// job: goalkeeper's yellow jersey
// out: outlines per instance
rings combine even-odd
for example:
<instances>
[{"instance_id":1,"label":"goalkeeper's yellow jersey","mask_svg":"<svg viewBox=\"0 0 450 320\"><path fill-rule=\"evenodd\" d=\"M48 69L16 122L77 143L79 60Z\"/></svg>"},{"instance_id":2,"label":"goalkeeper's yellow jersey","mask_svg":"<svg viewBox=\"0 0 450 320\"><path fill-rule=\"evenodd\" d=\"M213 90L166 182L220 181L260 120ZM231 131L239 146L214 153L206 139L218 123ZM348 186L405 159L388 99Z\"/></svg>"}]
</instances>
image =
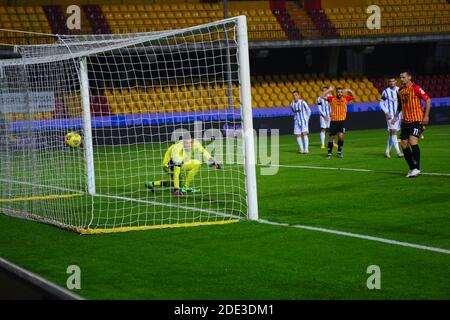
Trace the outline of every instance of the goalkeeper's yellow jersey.
<instances>
[{"instance_id":1,"label":"goalkeeper's yellow jersey","mask_svg":"<svg viewBox=\"0 0 450 320\"><path fill-rule=\"evenodd\" d=\"M207 162L211 158L212 158L210 154L198 141L193 139L192 142L192 146L190 151L185 151L183 144L183 139L177 142L169 147L166 152L163 161L163 167L168 167L169 160L171 160L175 163L186 163L193 159L197 159L200 160L202 155Z\"/></svg>"}]
</instances>

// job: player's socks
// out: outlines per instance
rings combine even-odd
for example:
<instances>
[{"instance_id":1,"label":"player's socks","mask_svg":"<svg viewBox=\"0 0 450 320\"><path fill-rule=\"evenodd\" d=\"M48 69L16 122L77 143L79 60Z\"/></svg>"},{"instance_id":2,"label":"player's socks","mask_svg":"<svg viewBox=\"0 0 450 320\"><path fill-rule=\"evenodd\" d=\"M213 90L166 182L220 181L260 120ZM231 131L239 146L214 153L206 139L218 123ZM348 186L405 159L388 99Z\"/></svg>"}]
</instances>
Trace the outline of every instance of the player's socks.
<instances>
[{"instance_id":1,"label":"player's socks","mask_svg":"<svg viewBox=\"0 0 450 320\"><path fill-rule=\"evenodd\" d=\"M387 157L390 153L390 151L392 146L391 142L392 144L392 136L388 136L387 145L386 144L386 149L385 153Z\"/></svg>"},{"instance_id":2,"label":"player's socks","mask_svg":"<svg viewBox=\"0 0 450 320\"><path fill-rule=\"evenodd\" d=\"M344 144L344 141L342 140L338 140L338 153L342 153L342 149Z\"/></svg>"},{"instance_id":3,"label":"player's socks","mask_svg":"<svg viewBox=\"0 0 450 320\"><path fill-rule=\"evenodd\" d=\"M420 150L419 145L412 145L411 148L414 167L414 169L416 169L420 170Z\"/></svg>"},{"instance_id":4,"label":"player's socks","mask_svg":"<svg viewBox=\"0 0 450 320\"><path fill-rule=\"evenodd\" d=\"M304 148L304 152L307 153L309 152L309 139L308 135L304 135L303 138Z\"/></svg>"},{"instance_id":5,"label":"player's socks","mask_svg":"<svg viewBox=\"0 0 450 320\"><path fill-rule=\"evenodd\" d=\"M414 168L413 156L412 151L410 147L405 148L407 149L403 149L403 152L405 160L408 164L410 170L413 170Z\"/></svg>"},{"instance_id":6,"label":"player's socks","mask_svg":"<svg viewBox=\"0 0 450 320\"><path fill-rule=\"evenodd\" d=\"M299 152L303 153L304 152L303 141L302 137L300 136L301 137L297 137L297 141L299 148Z\"/></svg>"},{"instance_id":7,"label":"player's socks","mask_svg":"<svg viewBox=\"0 0 450 320\"><path fill-rule=\"evenodd\" d=\"M325 144L325 139L326 135L324 131L321 131L320 134L321 146L324 146Z\"/></svg>"},{"instance_id":8,"label":"player's socks","mask_svg":"<svg viewBox=\"0 0 450 320\"><path fill-rule=\"evenodd\" d=\"M399 147L398 139L397 134L393 134L391 137L391 145L393 145L396 151L397 155L399 155L399 157L402 153Z\"/></svg>"},{"instance_id":9,"label":"player's socks","mask_svg":"<svg viewBox=\"0 0 450 320\"><path fill-rule=\"evenodd\" d=\"M329 142L328 143L328 155L331 155L332 153L334 143L335 142L331 141Z\"/></svg>"}]
</instances>

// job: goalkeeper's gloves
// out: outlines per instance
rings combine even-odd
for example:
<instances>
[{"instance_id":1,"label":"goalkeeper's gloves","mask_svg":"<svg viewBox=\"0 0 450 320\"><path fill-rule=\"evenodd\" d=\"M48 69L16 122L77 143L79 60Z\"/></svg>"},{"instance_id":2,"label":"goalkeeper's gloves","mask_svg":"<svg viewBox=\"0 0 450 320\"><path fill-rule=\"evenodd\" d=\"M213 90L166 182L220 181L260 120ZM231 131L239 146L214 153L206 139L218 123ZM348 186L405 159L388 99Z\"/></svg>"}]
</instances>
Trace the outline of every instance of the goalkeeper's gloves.
<instances>
[{"instance_id":1,"label":"goalkeeper's gloves","mask_svg":"<svg viewBox=\"0 0 450 320\"><path fill-rule=\"evenodd\" d=\"M219 163L215 162L212 158L209 162L209 166L214 167L217 169L221 169L222 167Z\"/></svg>"}]
</instances>

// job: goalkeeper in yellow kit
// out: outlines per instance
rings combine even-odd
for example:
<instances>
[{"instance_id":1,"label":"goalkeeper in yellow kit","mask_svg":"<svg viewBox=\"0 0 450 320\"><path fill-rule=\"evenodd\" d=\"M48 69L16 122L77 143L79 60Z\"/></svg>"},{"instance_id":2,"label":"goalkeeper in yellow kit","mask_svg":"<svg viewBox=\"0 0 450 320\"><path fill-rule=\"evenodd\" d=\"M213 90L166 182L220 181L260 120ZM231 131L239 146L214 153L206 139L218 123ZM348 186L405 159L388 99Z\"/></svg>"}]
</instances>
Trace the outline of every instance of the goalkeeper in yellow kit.
<instances>
[{"instance_id":1,"label":"goalkeeper in yellow kit","mask_svg":"<svg viewBox=\"0 0 450 320\"><path fill-rule=\"evenodd\" d=\"M174 196L180 196L186 193L199 191L191 187L191 183L200 170L201 162L199 159L203 158L207 161L208 165L217 169L221 169L221 165L215 161L207 150L195 139L184 139L177 142L169 147L166 152L163 161L163 170L171 175L171 180L150 181L145 184L146 188L147 188L154 192L155 188L161 186L174 186ZM180 177L183 173L184 176L181 182L181 189L180 186Z\"/></svg>"}]
</instances>

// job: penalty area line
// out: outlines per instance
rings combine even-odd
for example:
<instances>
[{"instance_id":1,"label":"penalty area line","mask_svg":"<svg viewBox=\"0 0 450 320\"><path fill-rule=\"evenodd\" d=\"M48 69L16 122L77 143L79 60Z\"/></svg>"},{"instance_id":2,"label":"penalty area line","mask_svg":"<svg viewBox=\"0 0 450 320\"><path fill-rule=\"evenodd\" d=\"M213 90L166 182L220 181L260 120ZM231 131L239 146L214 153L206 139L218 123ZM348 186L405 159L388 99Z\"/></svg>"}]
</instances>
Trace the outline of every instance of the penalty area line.
<instances>
[{"instance_id":1,"label":"penalty area line","mask_svg":"<svg viewBox=\"0 0 450 320\"><path fill-rule=\"evenodd\" d=\"M363 169L355 168L342 168L336 167L314 166L291 165L285 165L263 164L257 164L257 166L266 167L292 168L305 169L329 170L336 171L346 171L359 172L382 173L404 174L405 172L401 171L385 170ZM445 176L450 177L450 173L427 172L421 172L421 175L438 176Z\"/></svg>"},{"instance_id":2,"label":"penalty area line","mask_svg":"<svg viewBox=\"0 0 450 320\"><path fill-rule=\"evenodd\" d=\"M297 224L292 225L285 223L278 222L261 219L257 221L264 224L295 228L332 234L361 239L399 246L418 249L446 254L450 255L450 250L446 249L429 246L422 245L394 240L378 237L336 230L318 227L309 226Z\"/></svg>"}]
</instances>

